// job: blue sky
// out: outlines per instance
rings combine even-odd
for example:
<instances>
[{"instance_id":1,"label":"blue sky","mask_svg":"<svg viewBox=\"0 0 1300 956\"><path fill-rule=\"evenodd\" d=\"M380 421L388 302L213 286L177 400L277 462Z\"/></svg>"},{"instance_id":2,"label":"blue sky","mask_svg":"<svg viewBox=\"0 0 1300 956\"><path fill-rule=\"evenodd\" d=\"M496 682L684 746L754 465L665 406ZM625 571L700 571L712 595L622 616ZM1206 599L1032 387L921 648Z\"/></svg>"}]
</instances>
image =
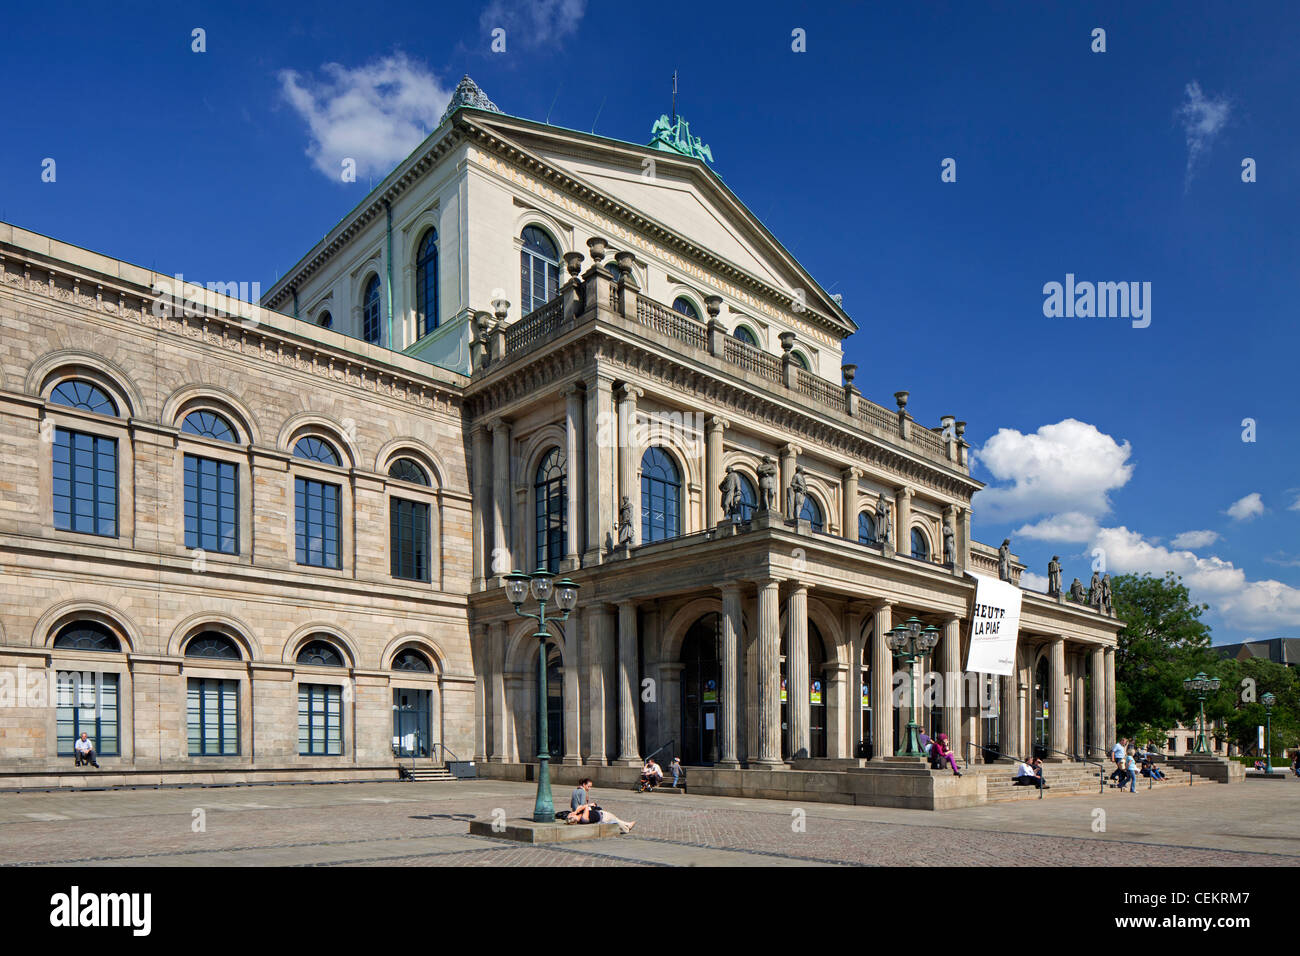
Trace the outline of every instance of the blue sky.
<instances>
[{"instance_id":1,"label":"blue sky","mask_svg":"<svg viewBox=\"0 0 1300 956\"><path fill-rule=\"evenodd\" d=\"M808 11L782 3L594 5L579 1L344 5L323 0L295 13L248 4L19 6L8 12L0 52L6 75L6 120L0 159L0 219L130 261L193 278L272 282L359 200L370 185L364 168L355 185L322 174L309 154L313 135L301 103L327 104L339 91L403 89L421 102L386 104L388 125L365 134L331 112L319 114L316 134L365 137L379 169L404 134L440 114L447 91L468 71L505 112L640 143L669 101L671 71L680 71L679 109L713 150L717 173L851 313L862 330L845 345L866 396L888 405L895 389L911 390L910 411L927 424L950 412L967 421L985 491L974 501L976 536L995 545L1004 536L1040 576L1051 554L1062 554L1066 580L1090 577L1093 548L1103 548L1110 571L1177 569L1211 608L1216 641L1300 633L1300 478L1294 437L1300 204L1300 9L1294 2L825 4ZM1070 274L1086 280L1151 282L1151 325L1138 330L1125 318L1045 318L1043 285ZM494 26L506 28L506 53L489 51ZM940 162L956 159L956 183L940 182ZM1257 182L1242 183L1242 158L1256 160ZM193 28L206 30L206 53L191 52ZM56 159L56 182L41 182L43 158ZM1095 27L1106 29L1106 52L1091 52ZM794 29L806 31L806 53L791 50ZM1241 441L1246 417L1256 420L1256 442Z\"/></svg>"}]
</instances>

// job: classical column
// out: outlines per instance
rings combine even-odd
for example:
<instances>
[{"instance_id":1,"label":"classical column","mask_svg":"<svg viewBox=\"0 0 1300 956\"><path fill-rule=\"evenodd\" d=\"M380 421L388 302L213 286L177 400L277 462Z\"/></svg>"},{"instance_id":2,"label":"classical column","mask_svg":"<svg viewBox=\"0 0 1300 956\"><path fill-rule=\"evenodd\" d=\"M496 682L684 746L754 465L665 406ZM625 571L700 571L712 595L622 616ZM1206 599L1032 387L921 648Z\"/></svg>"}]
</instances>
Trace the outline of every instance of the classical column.
<instances>
[{"instance_id":1,"label":"classical column","mask_svg":"<svg viewBox=\"0 0 1300 956\"><path fill-rule=\"evenodd\" d=\"M1091 685L1092 718L1089 745L1093 752L1087 756L1097 756L1104 753L1111 742L1107 736L1106 680L1105 651L1103 647L1095 647L1090 653L1091 667Z\"/></svg>"},{"instance_id":2,"label":"classical column","mask_svg":"<svg viewBox=\"0 0 1300 956\"><path fill-rule=\"evenodd\" d=\"M493 445L493 530L492 552L489 561L488 576L507 574L511 570L510 545L510 512L511 504L510 447L511 427L509 422L501 418L496 418L488 425L492 433Z\"/></svg>"},{"instance_id":3,"label":"classical column","mask_svg":"<svg viewBox=\"0 0 1300 956\"><path fill-rule=\"evenodd\" d=\"M641 449L633 444L632 437L636 431L637 404L639 397L643 394L642 390L630 385L624 385L619 394L618 419L619 498L615 505L616 517L624 495L630 500L632 515L632 534L631 543L634 548L640 544L641 522L640 483L637 479Z\"/></svg>"},{"instance_id":4,"label":"classical column","mask_svg":"<svg viewBox=\"0 0 1300 956\"><path fill-rule=\"evenodd\" d=\"M563 763L567 765L578 765L582 764L580 728L580 701L582 630L582 610L573 611L565 627L566 638L563 653L564 746Z\"/></svg>"},{"instance_id":5,"label":"classical column","mask_svg":"<svg viewBox=\"0 0 1300 956\"><path fill-rule=\"evenodd\" d=\"M1081 756L1086 754L1087 743L1085 730L1086 722L1086 687L1085 683L1086 663L1086 657L1076 655L1074 669L1073 700L1072 709L1073 731L1071 735L1073 753Z\"/></svg>"},{"instance_id":6,"label":"classical column","mask_svg":"<svg viewBox=\"0 0 1300 956\"><path fill-rule=\"evenodd\" d=\"M492 622L489 627L489 642L488 657L490 661L490 691L491 729L492 741L489 762L496 763L506 763L506 726L508 707L504 676L504 660L506 637L506 626L504 622Z\"/></svg>"},{"instance_id":7,"label":"classical column","mask_svg":"<svg viewBox=\"0 0 1300 956\"><path fill-rule=\"evenodd\" d=\"M750 766L770 768L782 765L781 747L780 659L779 583L776 579L763 579L758 584L758 740L751 748Z\"/></svg>"},{"instance_id":8,"label":"classical column","mask_svg":"<svg viewBox=\"0 0 1300 956\"><path fill-rule=\"evenodd\" d=\"M477 764L486 762L488 753L487 734L489 709L488 704L488 684L491 667L488 651L488 627L483 624L476 624L471 627L471 645L474 679L474 760Z\"/></svg>"},{"instance_id":9,"label":"classical column","mask_svg":"<svg viewBox=\"0 0 1300 956\"><path fill-rule=\"evenodd\" d=\"M841 505L842 509L841 522L842 537L854 542L858 541L859 481L862 474L860 469L853 467L848 467L841 472Z\"/></svg>"},{"instance_id":10,"label":"classical column","mask_svg":"<svg viewBox=\"0 0 1300 956\"><path fill-rule=\"evenodd\" d=\"M943 683L942 716L943 727L949 738L949 745L959 759L965 757L961 703L962 682L960 668L961 619L955 615L945 619L940 648L940 669Z\"/></svg>"},{"instance_id":11,"label":"classical column","mask_svg":"<svg viewBox=\"0 0 1300 956\"><path fill-rule=\"evenodd\" d=\"M1049 753L1048 759L1061 759L1061 752L1068 749L1067 730L1065 650L1065 638L1058 635L1050 643L1049 654L1051 711L1049 721L1049 748L1057 753Z\"/></svg>"},{"instance_id":12,"label":"classical column","mask_svg":"<svg viewBox=\"0 0 1300 956\"><path fill-rule=\"evenodd\" d=\"M897 489L895 495L895 549L898 554L910 556L912 552L910 520L911 516L911 504L912 490L908 487L904 486Z\"/></svg>"},{"instance_id":13,"label":"classical column","mask_svg":"<svg viewBox=\"0 0 1300 956\"><path fill-rule=\"evenodd\" d=\"M872 649L870 702L872 715L873 743L873 760L881 760L894 754L893 725L893 678L892 655L887 643L887 637L892 627L892 601L882 601L874 610Z\"/></svg>"},{"instance_id":14,"label":"classical column","mask_svg":"<svg viewBox=\"0 0 1300 956\"><path fill-rule=\"evenodd\" d=\"M587 678L588 682L589 715L588 720L589 752L586 761L588 765L603 766L607 765L607 748L605 731L607 719L607 707L605 659L614 639L613 613L609 605L598 604L584 607L583 621L587 629L587 639L584 647L588 664Z\"/></svg>"},{"instance_id":15,"label":"classical column","mask_svg":"<svg viewBox=\"0 0 1300 956\"><path fill-rule=\"evenodd\" d=\"M491 455L487 429L481 425L473 427L471 437L472 511L472 588L480 591L485 585L485 578L491 576L488 539L489 505L491 498Z\"/></svg>"},{"instance_id":16,"label":"classical column","mask_svg":"<svg viewBox=\"0 0 1300 956\"><path fill-rule=\"evenodd\" d=\"M714 416L709 419L707 429L706 470L704 491L706 506L706 528L714 528L723 518L720 487L723 474L722 462L723 458L723 432L730 424L728 420L719 416Z\"/></svg>"},{"instance_id":17,"label":"classical column","mask_svg":"<svg viewBox=\"0 0 1300 956\"><path fill-rule=\"evenodd\" d=\"M639 753L637 726L637 697L639 690L639 678L637 652L637 607L635 602L629 600L618 603L618 668L620 745L618 758L614 764L622 766L640 766L642 762Z\"/></svg>"},{"instance_id":18,"label":"classical column","mask_svg":"<svg viewBox=\"0 0 1300 956\"><path fill-rule=\"evenodd\" d=\"M1013 674L999 677L999 751L1011 757L1020 758L1023 754L1019 744L1018 673L1013 668Z\"/></svg>"},{"instance_id":19,"label":"classical column","mask_svg":"<svg viewBox=\"0 0 1300 956\"><path fill-rule=\"evenodd\" d=\"M575 476L583 476L587 472L581 439L583 407L583 392L574 384L564 391L566 407L565 427L566 431L566 472L565 536L566 540L565 563L567 569L572 570L578 567L582 538L580 520L583 490L580 477L575 482Z\"/></svg>"},{"instance_id":20,"label":"classical column","mask_svg":"<svg viewBox=\"0 0 1300 956\"><path fill-rule=\"evenodd\" d=\"M743 632L742 595L740 586L728 583L721 588L722 602L721 627L721 667L719 695L719 767L739 768L737 739L738 735L739 661L741 637Z\"/></svg>"},{"instance_id":21,"label":"classical column","mask_svg":"<svg viewBox=\"0 0 1300 956\"><path fill-rule=\"evenodd\" d=\"M780 486L778 490L778 509L785 515L787 508L786 495L794 475L798 456L803 452L800 447L792 443L786 443L780 450ZM786 516L798 518L798 515L790 516Z\"/></svg>"},{"instance_id":22,"label":"classical column","mask_svg":"<svg viewBox=\"0 0 1300 956\"><path fill-rule=\"evenodd\" d=\"M651 749L673 741L673 752L664 751L657 760L665 766L674 755L680 756L682 751L682 729L680 725L682 692L681 681L685 665L680 662L669 662L658 665L657 700L655 706L646 709L651 713L658 709L659 727L657 737L647 739L647 747ZM703 759L710 760L706 751Z\"/></svg>"},{"instance_id":23,"label":"classical column","mask_svg":"<svg viewBox=\"0 0 1300 956\"><path fill-rule=\"evenodd\" d=\"M583 555L585 564L600 564L608 534L612 545L617 513L617 503L613 497L615 450L617 446L617 425L613 412L612 379L597 373L586 381L586 452L584 456L585 499L586 509L585 536Z\"/></svg>"},{"instance_id":24,"label":"classical column","mask_svg":"<svg viewBox=\"0 0 1300 956\"><path fill-rule=\"evenodd\" d=\"M787 694L791 733L791 755L793 759L805 759L811 756L810 678L808 657L807 586L801 583L793 583L790 589L787 604Z\"/></svg>"},{"instance_id":25,"label":"classical column","mask_svg":"<svg viewBox=\"0 0 1300 956\"><path fill-rule=\"evenodd\" d=\"M857 757L857 745L862 738L862 708L861 704L863 675L862 666L864 638L861 632L860 609L854 605L847 605L844 614L844 631L848 639L850 657L849 684L845 700L844 710L846 741L847 750L842 756L853 758Z\"/></svg>"},{"instance_id":26,"label":"classical column","mask_svg":"<svg viewBox=\"0 0 1300 956\"><path fill-rule=\"evenodd\" d=\"M1106 727L1105 739L1107 746L1113 745L1117 738L1116 700L1115 683L1115 649L1108 646L1105 650L1105 705Z\"/></svg>"}]
</instances>

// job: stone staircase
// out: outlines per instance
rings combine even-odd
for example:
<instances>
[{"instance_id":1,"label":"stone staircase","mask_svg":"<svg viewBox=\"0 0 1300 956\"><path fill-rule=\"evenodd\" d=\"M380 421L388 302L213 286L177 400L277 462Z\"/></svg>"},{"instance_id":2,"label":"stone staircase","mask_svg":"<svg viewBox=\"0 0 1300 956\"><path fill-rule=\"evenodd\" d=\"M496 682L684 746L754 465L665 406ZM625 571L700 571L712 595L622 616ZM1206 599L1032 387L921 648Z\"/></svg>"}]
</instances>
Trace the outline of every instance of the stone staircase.
<instances>
[{"instance_id":1,"label":"stone staircase","mask_svg":"<svg viewBox=\"0 0 1300 956\"><path fill-rule=\"evenodd\" d=\"M399 767L399 779L412 782L435 782L454 781L458 778L446 767L418 767L413 769L408 767Z\"/></svg>"},{"instance_id":2,"label":"stone staircase","mask_svg":"<svg viewBox=\"0 0 1300 956\"><path fill-rule=\"evenodd\" d=\"M1103 792L1098 787L1098 767L1094 764L1066 762L1045 764L1044 771L1048 787L1042 795L1043 800L1063 796L1089 795L1099 796L1120 793L1109 778L1113 767L1107 765L1104 773L1106 786ZM974 764L962 773L977 773L986 776L987 803L999 803L1040 798L1037 787L1014 784L1012 764ZM1149 789L1165 789L1178 786L1188 787L1190 775L1186 772L1161 763L1160 768L1167 775L1167 779L1153 782L1146 777L1138 776L1137 788L1139 793ZM1211 783L1208 779L1196 778L1194 783Z\"/></svg>"}]
</instances>

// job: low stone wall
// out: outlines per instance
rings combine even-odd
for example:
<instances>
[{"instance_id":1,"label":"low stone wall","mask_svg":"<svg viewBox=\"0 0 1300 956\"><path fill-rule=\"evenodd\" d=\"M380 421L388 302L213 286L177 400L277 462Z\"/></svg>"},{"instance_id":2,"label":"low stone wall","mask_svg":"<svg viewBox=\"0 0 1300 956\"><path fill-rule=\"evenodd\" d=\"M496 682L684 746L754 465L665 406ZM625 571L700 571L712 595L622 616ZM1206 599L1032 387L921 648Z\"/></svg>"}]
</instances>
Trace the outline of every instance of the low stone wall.
<instances>
[{"instance_id":1,"label":"low stone wall","mask_svg":"<svg viewBox=\"0 0 1300 956\"><path fill-rule=\"evenodd\" d=\"M391 781L400 779L396 766L372 767L303 768L299 767L267 768L128 770L113 769L72 768L70 760L68 771L0 771L0 790L55 789L95 789L129 787L184 786L227 786L286 783L313 783Z\"/></svg>"},{"instance_id":2,"label":"low stone wall","mask_svg":"<svg viewBox=\"0 0 1300 956\"><path fill-rule=\"evenodd\" d=\"M1244 782L1246 775L1246 769L1244 765L1236 761L1204 754L1170 757L1167 762L1172 766L1198 776L1221 783L1237 783Z\"/></svg>"},{"instance_id":3,"label":"low stone wall","mask_svg":"<svg viewBox=\"0 0 1300 956\"><path fill-rule=\"evenodd\" d=\"M987 783L982 775L955 776L937 772L933 773L919 764L868 764L841 770L688 768L687 787L691 794L785 800L790 801L939 810L981 805L986 802ZM639 778L639 768L552 765L549 772L555 789L574 787L582 777L591 777L597 790L633 790ZM479 777L520 781L535 781L536 764L479 763Z\"/></svg>"}]
</instances>

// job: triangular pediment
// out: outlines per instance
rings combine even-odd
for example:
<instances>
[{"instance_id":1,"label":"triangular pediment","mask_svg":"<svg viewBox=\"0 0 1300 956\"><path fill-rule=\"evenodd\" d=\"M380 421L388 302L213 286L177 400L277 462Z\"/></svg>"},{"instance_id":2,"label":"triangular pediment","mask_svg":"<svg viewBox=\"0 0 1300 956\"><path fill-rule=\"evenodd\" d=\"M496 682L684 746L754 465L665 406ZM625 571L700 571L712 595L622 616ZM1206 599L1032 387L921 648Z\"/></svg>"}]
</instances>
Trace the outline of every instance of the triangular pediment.
<instances>
[{"instance_id":1,"label":"triangular pediment","mask_svg":"<svg viewBox=\"0 0 1300 956\"><path fill-rule=\"evenodd\" d=\"M857 329L839 305L700 159L502 115L465 111L461 115L528 155L615 200L639 218L656 223L785 296L796 296L802 289L805 305L843 337Z\"/></svg>"}]
</instances>

